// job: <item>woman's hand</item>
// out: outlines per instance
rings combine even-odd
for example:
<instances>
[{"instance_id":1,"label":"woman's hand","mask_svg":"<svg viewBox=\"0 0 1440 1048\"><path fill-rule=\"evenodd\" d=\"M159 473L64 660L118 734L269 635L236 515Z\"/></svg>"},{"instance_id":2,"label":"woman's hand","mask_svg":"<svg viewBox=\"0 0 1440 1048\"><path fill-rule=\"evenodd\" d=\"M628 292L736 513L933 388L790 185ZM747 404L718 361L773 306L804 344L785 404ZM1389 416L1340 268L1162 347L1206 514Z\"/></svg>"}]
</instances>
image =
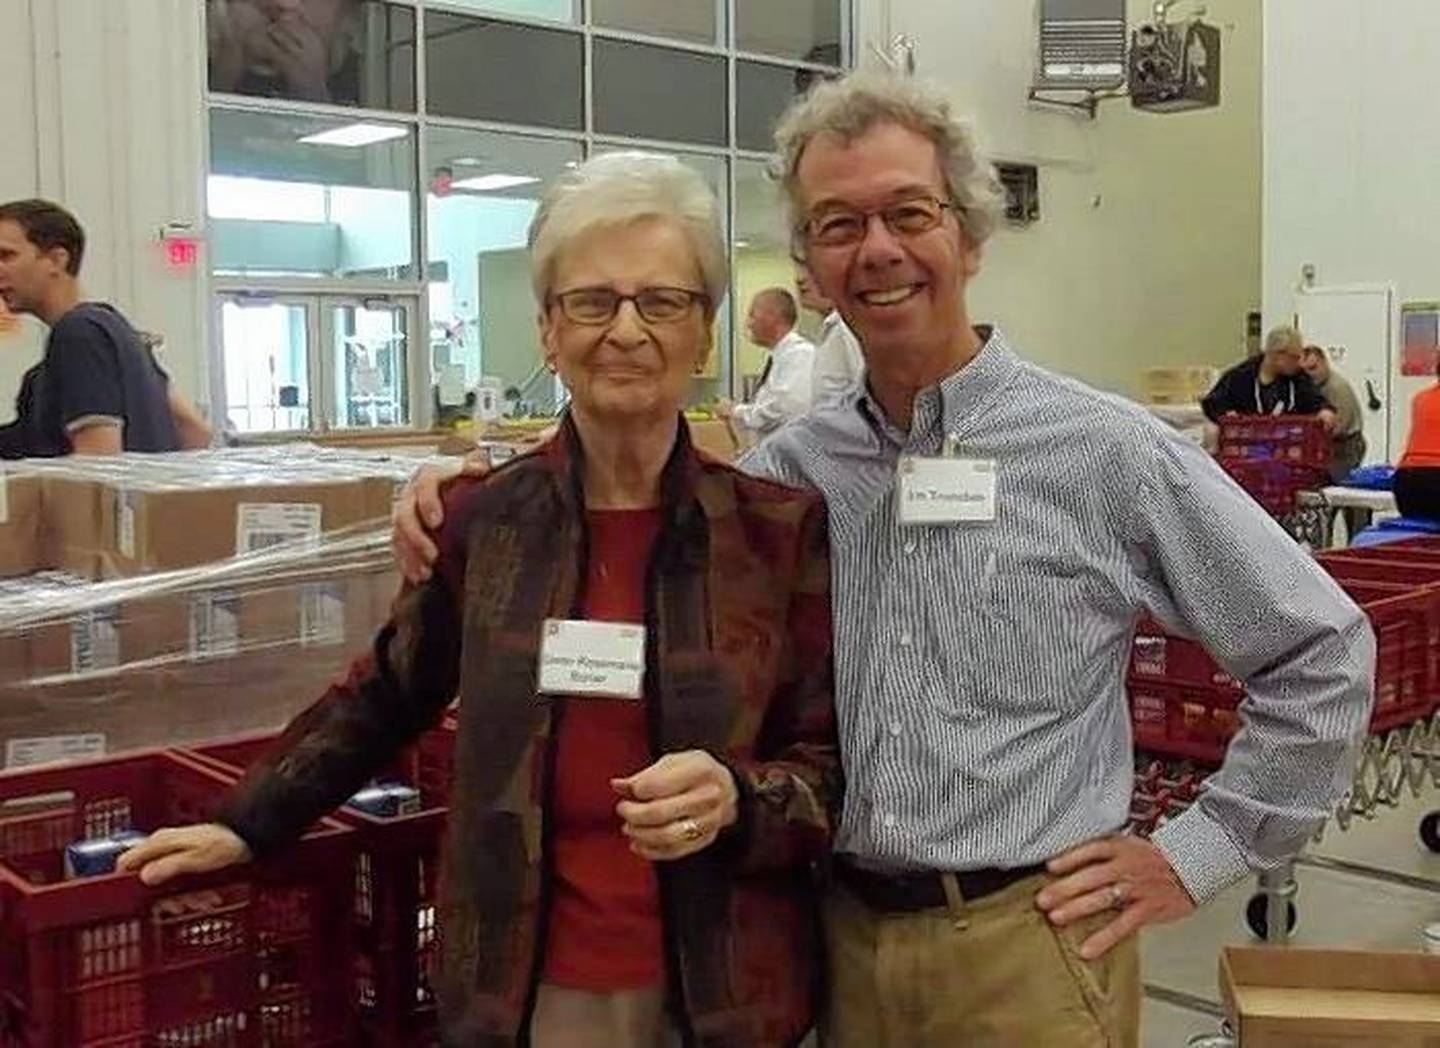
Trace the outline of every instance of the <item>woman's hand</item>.
<instances>
[{"instance_id":1,"label":"woman's hand","mask_svg":"<svg viewBox=\"0 0 1440 1048\"><path fill-rule=\"evenodd\" d=\"M721 831L738 820L738 789L730 770L705 751L695 750L667 754L641 772L624 779L612 779L612 786L623 798L615 808L623 823L622 829L635 853L653 861L674 860L703 850L714 842Z\"/></svg>"},{"instance_id":2,"label":"woman's hand","mask_svg":"<svg viewBox=\"0 0 1440 1048\"><path fill-rule=\"evenodd\" d=\"M209 872L249 861L252 855L244 840L227 827L217 824L199 824L184 827L161 829L120 856L116 866L118 872L138 872L143 883L152 886L161 884L178 875Z\"/></svg>"}]
</instances>

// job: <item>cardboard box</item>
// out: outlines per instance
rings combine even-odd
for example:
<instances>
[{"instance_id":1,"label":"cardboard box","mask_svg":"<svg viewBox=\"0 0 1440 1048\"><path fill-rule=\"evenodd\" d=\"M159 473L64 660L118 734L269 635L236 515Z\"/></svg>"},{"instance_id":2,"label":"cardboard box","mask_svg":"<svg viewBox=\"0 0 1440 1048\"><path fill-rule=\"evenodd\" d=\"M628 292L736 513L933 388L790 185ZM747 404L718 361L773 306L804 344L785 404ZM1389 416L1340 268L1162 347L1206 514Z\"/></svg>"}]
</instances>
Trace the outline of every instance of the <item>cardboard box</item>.
<instances>
[{"instance_id":1,"label":"cardboard box","mask_svg":"<svg viewBox=\"0 0 1440 1048\"><path fill-rule=\"evenodd\" d=\"M1243 1048L1324 1048L1328 1046L1386 1045L1395 1048L1434 1048L1440 1044L1440 956L1417 953L1386 953L1351 950L1299 949L1279 947L1226 947L1220 958L1220 987L1227 1014Z\"/></svg>"},{"instance_id":2,"label":"cardboard box","mask_svg":"<svg viewBox=\"0 0 1440 1048\"><path fill-rule=\"evenodd\" d=\"M738 446L729 424L722 420L691 420L689 424L691 439L694 446L726 462L733 462L737 456Z\"/></svg>"},{"instance_id":3,"label":"cardboard box","mask_svg":"<svg viewBox=\"0 0 1440 1048\"><path fill-rule=\"evenodd\" d=\"M128 486L107 482L92 482L95 501L87 507L95 527L79 529L56 518L68 509L58 504L46 506L47 523L58 529L59 565L71 570L92 565L101 577L120 577L200 566L263 550L288 539L319 536L368 523L380 528L387 523L395 488L394 480L369 477L318 482L265 484L243 483L192 487ZM86 503L74 492L65 492L74 501L74 514L88 512Z\"/></svg>"},{"instance_id":4,"label":"cardboard box","mask_svg":"<svg viewBox=\"0 0 1440 1048\"><path fill-rule=\"evenodd\" d=\"M41 479L35 475L10 473L0 468L0 576L26 575L43 567L43 557L40 544L41 496Z\"/></svg>"}]
</instances>

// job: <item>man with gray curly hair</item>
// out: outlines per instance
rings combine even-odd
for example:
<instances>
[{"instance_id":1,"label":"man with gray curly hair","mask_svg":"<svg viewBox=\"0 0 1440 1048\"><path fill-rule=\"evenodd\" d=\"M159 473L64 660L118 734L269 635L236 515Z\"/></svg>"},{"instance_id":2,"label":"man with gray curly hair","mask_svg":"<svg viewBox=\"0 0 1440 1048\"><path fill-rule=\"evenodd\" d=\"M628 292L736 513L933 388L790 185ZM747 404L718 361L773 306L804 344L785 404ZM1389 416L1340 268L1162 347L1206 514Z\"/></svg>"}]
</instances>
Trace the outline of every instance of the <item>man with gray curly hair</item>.
<instances>
[{"instance_id":1,"label":"man with gray curly hair","mask_svg":"<svg viewBox=\"0 0 1440 1048\"><path fill-rule=\"evenodd\" d=\"M740 462L743 469L818 488L826 498L835 539L837 715L847 786L828 907L829 1043L841 1046L987 1044L1135 1045L1140 991L1135 932L1183 916L1247 873L1290 859L1332 809L1372 703L1374 639L1359 608L1204 455L1135 407L1023 362L996 328L973 323L965 294L1001 214L1002 190L970 131L932 89L889 74L861 73L816 87L787 113L776 130L781 172L793 219L795 252L861 342L867 384L782 430ZM1125 677L1134 622L1145 610L1202 641L1249 690L1229 757L1197 803L1145 840L1125 834L1134 774Z\"/></svg>"}]
</instances>

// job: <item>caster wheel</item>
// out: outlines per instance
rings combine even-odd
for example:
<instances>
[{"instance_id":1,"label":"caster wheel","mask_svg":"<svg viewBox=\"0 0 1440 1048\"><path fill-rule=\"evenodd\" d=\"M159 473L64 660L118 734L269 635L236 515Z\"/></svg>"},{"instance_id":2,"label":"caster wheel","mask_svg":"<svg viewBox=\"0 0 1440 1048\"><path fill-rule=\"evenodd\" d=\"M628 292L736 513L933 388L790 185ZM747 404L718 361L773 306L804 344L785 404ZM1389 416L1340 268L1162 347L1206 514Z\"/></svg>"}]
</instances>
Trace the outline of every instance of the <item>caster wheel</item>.
<instances>
[{"instance_id":1,"label":"caster wheel","mask_svg":"<svg viewBox=\"0 0 1440 1048\"><path fill-rule=\"evenodd\" d=\"M1268 928L1267 911L1268 897L1258 893L1251 896L1247 905L1245 917L1247 925L1254 936L1262 941L1267 939ZM1286 904L1287 926L1286 931L1287 935L1293 933L1297 922L1297 909L1293 901L1287 899Z\"/></svg>"},{"instance_id":2,"label":"caster wheel","mask_svg":"<svg viewBox=\"0 0 1440 1048\"><path fill-rule=\"evenodd\" d=\"M1433 852L1440 853L1440 811L1434 811L1423 817L1420 823L1419 830L1420 838L1428 849Z\"/></svg>"}]
</instances>

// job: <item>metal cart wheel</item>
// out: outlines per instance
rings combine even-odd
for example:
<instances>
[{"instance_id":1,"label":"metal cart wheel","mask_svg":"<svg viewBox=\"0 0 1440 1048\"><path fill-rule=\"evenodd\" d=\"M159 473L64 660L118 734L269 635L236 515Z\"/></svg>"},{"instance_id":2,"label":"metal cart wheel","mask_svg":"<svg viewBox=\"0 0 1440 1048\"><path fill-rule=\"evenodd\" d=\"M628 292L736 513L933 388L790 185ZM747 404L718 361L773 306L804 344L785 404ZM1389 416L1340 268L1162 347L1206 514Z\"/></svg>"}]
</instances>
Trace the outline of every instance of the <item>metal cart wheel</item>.
<instances>
[{"instance_id":1,"label":"metal cart wheel","mask_svg":"<svg viewBox=\"0 0 1440 1048\"><path fill-rule=\"evenodd\" d=\"M1292 935L1298 920L1298 912L1295 903L1288 899L1284 900L1286 919L1286 928L1282 936L1272 937L1269 933L1269 911L1270 897L1264 893L1258 892L1250 897L1246 907L1245 917L1248 928L1255 937L1263 941L1273 941Z\"/></svg>"},{"instance_id":2,"label":"metal cart wheel","mask_svg":"<svg viewBox=\"0 0 1440 1048\"><path fill-rule=\"evenodd\" d=\"M1419 834L1422 841L1429 850L1436 853L1440 853L1440 810L1429 812L1421 819L1419 827Z\"/></svg>"}]
</instances>

